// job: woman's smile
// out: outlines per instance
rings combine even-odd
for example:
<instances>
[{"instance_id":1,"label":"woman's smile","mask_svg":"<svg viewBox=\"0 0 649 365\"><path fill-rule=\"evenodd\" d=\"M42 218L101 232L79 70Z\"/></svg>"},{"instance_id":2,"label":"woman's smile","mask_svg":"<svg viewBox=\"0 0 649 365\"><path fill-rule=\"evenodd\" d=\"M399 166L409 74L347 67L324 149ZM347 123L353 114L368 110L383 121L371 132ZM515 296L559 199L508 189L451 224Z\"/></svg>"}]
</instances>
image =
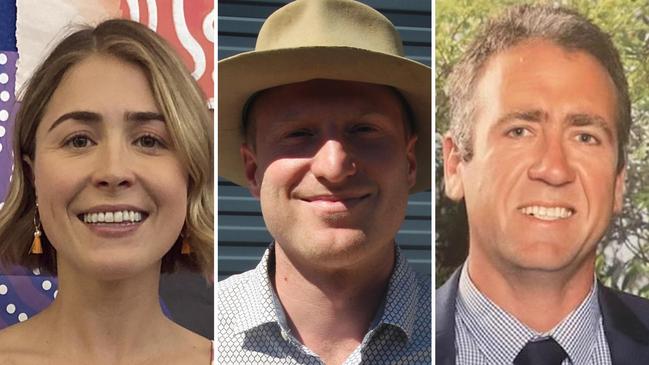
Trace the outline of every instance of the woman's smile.
<instances>
[{"instance_id":1,"label":"woman's smile","mask_svg":"<svg viewBox=\"0 0 649 365\"><path fill-rule=\"evenodd\" d=\"M92 233L101 237L112 238L119 238L133 235L148 218L149 213L141 209L134 206L121 204L122 205L108 205L96 206L83 213L78 214L77 217Z\"/></svg>"},{"instance_id":2,"label":"woman's smile","mask_svg":"<svg viewBox=\"0 0 649 365\"><path fill-rule=\"evenodd\" d=\"M187 207L187 188L188 174L181 162L175 149L164 117L158 109L146 77L138 67L115 58L90 56L69 70L54 93L37 131L37 147L33 166L40 216L45 234L62 258L89 273L95 272L105 278L117 273L121 276L154 267L177 240L183 228Z\"/></svg>"}]
</instances>

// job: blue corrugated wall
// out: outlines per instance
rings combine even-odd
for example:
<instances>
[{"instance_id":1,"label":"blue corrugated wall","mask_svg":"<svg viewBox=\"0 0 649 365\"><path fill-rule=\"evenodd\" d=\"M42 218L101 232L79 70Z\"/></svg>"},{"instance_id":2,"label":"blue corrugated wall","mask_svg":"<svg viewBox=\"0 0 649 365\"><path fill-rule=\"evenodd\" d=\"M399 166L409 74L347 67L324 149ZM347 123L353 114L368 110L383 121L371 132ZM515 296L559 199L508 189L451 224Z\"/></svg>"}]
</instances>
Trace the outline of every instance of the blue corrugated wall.
<instances>
[{"instance_id":1,"label":"blue corrugated wall","mask_svg":"<svg viewBox=\"0 0 649 365\"><path fill-rule=\"evenodd\" d=\"M262 218L259 202L249 194L247 190L220 178L218 182L218 280L248 270L255 266L272 238L266 230ZM265 18L288 1L273 0L257 1L218 1L218 60L222 59L254 48L257 34ZM363 2L380 11L395 24L403 40L406 56L427 65L431 66L431 5L430 1L412 0L368 0ZM411 195L409 202L405 220L397 236L397 241L405 254L417 271L431 274L431 191Z\"/></svg>"}]
</instances>

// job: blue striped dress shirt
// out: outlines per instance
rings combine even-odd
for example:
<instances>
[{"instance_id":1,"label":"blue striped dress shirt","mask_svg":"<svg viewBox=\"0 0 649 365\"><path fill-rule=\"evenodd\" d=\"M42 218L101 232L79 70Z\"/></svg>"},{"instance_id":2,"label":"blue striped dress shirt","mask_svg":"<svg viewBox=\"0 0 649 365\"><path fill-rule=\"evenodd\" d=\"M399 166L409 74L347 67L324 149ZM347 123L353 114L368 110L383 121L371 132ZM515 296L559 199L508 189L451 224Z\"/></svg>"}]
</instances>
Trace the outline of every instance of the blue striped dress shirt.
<instances>
[{"instance_id":1,"label":"blue striped dress shirt","mask_svg":"<svg viewBox=\"0 0 649 365\"><path fill-rule=\"evenodd\" d=\"M528 341L551 337L564 348L569 357L561 365L611 365L611 358L603 327L602 319L597 297L597 288L594 281L592 289L581 304L554 328L546 333L539 333L531 329L499 307L477 289L468 275L467 265L464 265L460 276L456 306L455 324L456 338L456 364L461 365L497 365L512 364L515 357Z\"/></svg>"}]
</instances>

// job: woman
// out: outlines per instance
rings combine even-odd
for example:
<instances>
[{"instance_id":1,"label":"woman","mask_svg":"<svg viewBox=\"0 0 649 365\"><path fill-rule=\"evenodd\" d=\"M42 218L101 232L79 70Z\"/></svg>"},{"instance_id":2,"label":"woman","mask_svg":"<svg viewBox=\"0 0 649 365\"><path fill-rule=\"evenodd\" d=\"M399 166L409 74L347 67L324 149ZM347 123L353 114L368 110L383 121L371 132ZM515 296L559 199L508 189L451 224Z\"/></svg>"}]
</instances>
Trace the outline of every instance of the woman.
<instances>
[{"instance_id":1,"label":"woman","mask_svg":"<svg viewBox=\"0 0 649 365\"><path fill-rule=\"evenodd\" d=\"M0 364L209 364L212 345L208 340L181 327L165 317L158 302L158 285L161 272L170 272L182 266L211 275L213 259L213 139L211 118L199 88L170 47L156 34L140 24L125 20L109 20L93 28L79 30L62 41L38 69L24 91L14 130L14 168L7 198L0 212L0 260L2 264L17 264L48 271L59 276L59 295L50 306L33 318L0 331Z\"/></svg>"}]
</instances>

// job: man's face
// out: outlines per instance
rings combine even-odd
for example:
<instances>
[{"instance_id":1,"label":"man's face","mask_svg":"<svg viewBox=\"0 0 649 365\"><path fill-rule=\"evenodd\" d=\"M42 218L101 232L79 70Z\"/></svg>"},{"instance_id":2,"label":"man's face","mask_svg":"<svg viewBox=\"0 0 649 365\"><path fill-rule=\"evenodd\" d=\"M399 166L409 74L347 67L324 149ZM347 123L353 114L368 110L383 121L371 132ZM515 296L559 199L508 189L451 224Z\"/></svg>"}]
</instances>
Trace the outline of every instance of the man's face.
<instances>
[{"instance_id":1,"label":"man's face","mask_svg":"<svg viewBox=\"0 0 649 365\"><path fill-rule=\"evenodd\" d=\"M410 187L415 183L416 163L414 150L416 137L406 137L401 105L395 94L387 87L355 82L324 80L313 80L274 88L263 92L255 102L251 114L255 131L255 146L244 145L241 150L252 194L260 198L264 219L270 233L291 261L316 267L334 268L347 267L372 257L386 257L386 252L391 252L393 240L404 217Z\"/></svg>"},{"instance_id":2,"label":"man's face","mask_svg":"<svg viewBox=\"0 0 649 365\"><path fill-rule=\"evenodd\" d=\"M549 41L530 40L493 56L487 63L476 91L476 109L473 134L474 156L470 162L463 161L456 152L457 148L448 136L444 142L447 191L453 199L465 198L470 230L470 258L478 263L513 270L565 271L592 270L597 243L605 232L614 211L621 211L624 173L616 170L617 159L616 96L613 82L597 60L585 52L566 50Z\"/></svg>"}]
</instances>

